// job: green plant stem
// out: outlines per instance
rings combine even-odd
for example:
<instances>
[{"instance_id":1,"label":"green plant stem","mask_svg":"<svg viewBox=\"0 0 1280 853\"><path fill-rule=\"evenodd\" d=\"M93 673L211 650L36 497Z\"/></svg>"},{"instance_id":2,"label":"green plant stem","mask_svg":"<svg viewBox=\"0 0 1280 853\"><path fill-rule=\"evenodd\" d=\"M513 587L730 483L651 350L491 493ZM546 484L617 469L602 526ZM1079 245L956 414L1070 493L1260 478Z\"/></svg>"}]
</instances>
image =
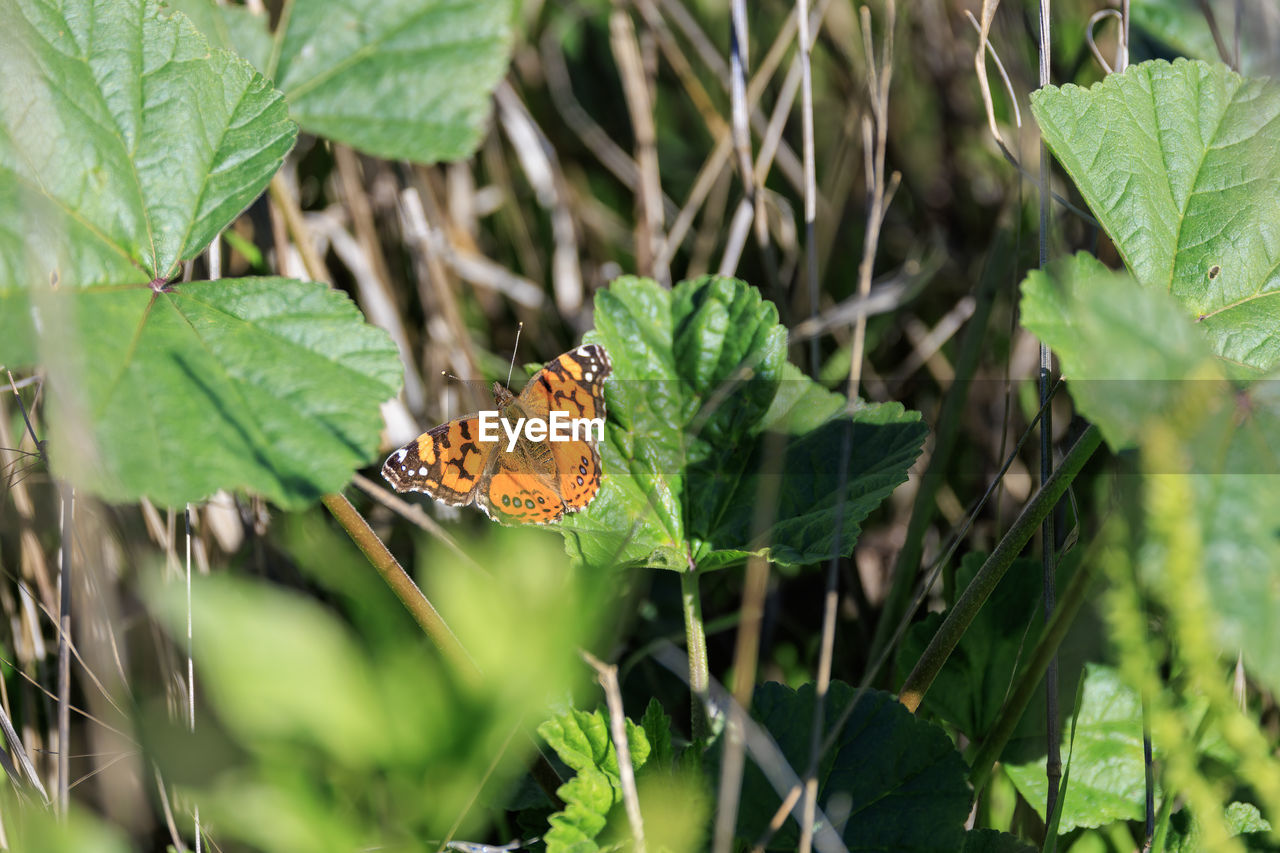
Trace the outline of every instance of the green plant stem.
<instances>
[{"instance_id":1,"label":"green plant stem","mask_svg":"<svg viewBox=\"0 0 1280 853\"><path fill-rule=\"evenodd\" d=\"M908 607L920 567L926 531L936 515L938 492L945 481L947 464L960 433L970 386L980 358L988 343L987 330L994 300L995 285L1004 279L1015 256L1008 230L1001 230L988 256L988 260L979 284L974 313L967 325L955 367L955 377L938 413L934 443L928 466L920 480L904 541L891 574L893 580L878 620L868 659L874 661L878 659L895 634L900 620Z\"/></svg>"},{"instance_id":2,"label":"green plant stem","mask_svg":"<svg viewBox=\"0 0 1280 853\"><path fill-rule=\"evenodd\" d=\"M352 504L341 494L333 493L323 496L322 502L369 560L372 565L443 655L464 675L478 675L477 667L442 617Z\"/></svg>"},{"instance_id":3,"label":"green plant stem","mask_svg":"<svg viewBox=\"0 0 1280 853\"><path fill-rule=\"evenodd\" d=\"M1027 665L984 742L972 760L969 781L979 793L989 780L994 764L1008 742L1081 607L1088 598L1088 594L1096 575L1096 548L1091 547L1072 578L1031 655Z\"/></svg>"},{"instance_id":4,"label":"green plant stem","mask_svg":"<svg viewBox=\"0 0 1280 853\"><path fill-rule=\"evenodd\" d=\"M707 741L712 733L705 707L705 701L709 688L709 667L699 585L699 572L690 559L689 570L681 573L682 605L686 630L686 641L689 666L689 682L691 693L691 734L694 741Z\"/></svg>"},{"instance_id":5,"label":"green plant stem","mask_svg":"<svg viewBox=\"0 0 1280 853\"><path fill-rule=\"evenodd\" d=\"M1101 435L1096 426L1090 425L1079 438L1050 478L1043 483L953 607L904 683L898 699L914 714L924 695L960 639L1009 567L1086 462L1101 443Z\"/></svg>"},{"instance_id":6,"label":"green plant stem","mask_svg":"<svg viewBox=\"0 0 1280 853\"><path fill-rule=\"evenodd\" d=\"M340 493L324 495L322 502L348 534L435 645L465 679L480 676L480 670L442 617L352 504ZM535 756L530 774L558 808L563 805L555 792L562 782L534 740Z\"/></svg>"}]
</instances>

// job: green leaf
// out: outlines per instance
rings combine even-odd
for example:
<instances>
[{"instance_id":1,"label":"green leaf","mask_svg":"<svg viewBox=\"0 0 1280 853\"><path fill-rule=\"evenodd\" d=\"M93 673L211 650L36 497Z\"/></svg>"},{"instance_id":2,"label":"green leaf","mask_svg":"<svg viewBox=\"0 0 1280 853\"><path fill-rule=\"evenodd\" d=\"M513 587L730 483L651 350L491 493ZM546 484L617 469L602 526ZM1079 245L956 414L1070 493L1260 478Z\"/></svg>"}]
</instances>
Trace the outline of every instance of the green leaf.
<instances>
[{"instance_id":1,"label":"green leaf","mask_svg":"<svg viewBox=\"0 0 1280 853\"><path fill-rule=\"evenodd\" d=\"M290 507L340 487L375 448L381 423L375 406L395 393L401 372L396 351L384 334L367 326L347 298L320 285L273 279L159 286L199 252L259 194L295 140L296 130L280 93L234 53L212 49L187 19L151 1L100 5L77 0L55 6L33 0L6 0L6 25L0 34L0 199L0 359L12 366L43 364L49 381L50 450L56 472L111 501L148 497L167 506L200 499L221 488L245 487Z\"/></svg>"},{"instance_id":2,"label":"green leaf","mask_svg":"<svg viewBox=\"0 0 1280 853\"><path fill-rule=\"evenodd\" d=\"M348 767L367 767L392 758L394 742L386 734L393 726L386 716L394 711L379 701L365 659L349 632L311 600L223 575L196 578L191 598L193 630L202 640L193 648L208 698L214 702L221 719L250 744L264 744L278 739L301 738ZM150 597L160 617L175 631L185 631L187 599L183 585L153 583Z\"/></svg>"},{"instance_id":3,"label":"green leaf","mask_svg":"<svg viewBox=\"0 0 1280 853\"><path fill-rule=\"evenodd\" d=\"M1207 563L1215 568L1204 575L1212 597L1216 638L1224 656L1243 652L1248 670L1274 690L1280 689L1280 659L1266 651L1280 641L1280 592L1272 567L1280 565L1280 476L1280 385L1273 377L1237 384L1226 380L1203 340L1166 294L1136 286L1130 277L1107 270L1089 256L1080 253L1029 275L1023 286L1022 322L1058 354L1078 409L1099 425L1112 448L1120 449L1139 444L1145 428L1154 421L1178 425L1190 459L1170 461L1169 474L1191 473L1200 516ZM1147 561L1153 583L1161 576L1160 560Z\"/></svg>"},{"instance_id":4,"label":"green leaf","mask_svg":"<svg viewBox=\"0 0 1280 853\"><path fill-rule=\"evenodd\" d=\"M651 697L640 725L644 730L651 752L648 766L660 769L670 769L674 766L675 756L671 741L671 720L656 697Z\"/></svg>"},{"instance_id":5,"label":"green leaf","mask_svg":"<svg viewBox=\"0 0 1280 853\"><path fill-rule=\"evenodd\" d=\"M1025 664L1038 638L1042 581L1039 561L1022 558L1012 565L964 634L923 699L922 706L930 713L955 726L972 740L979 741L988 733L1009 694L1018 664ZM899 678L903 679L921 655L943 621L943 613L931 613L909 629L898 656ZM985 562L986 554L976 552L965 555L956 571L956 589L964 589Z\"/></svg>"},{"instance_id":6,"label":"green leaf","mask_svg":"<svg viewBox=\"0 0 1280 853\"><path fill-rule=\"evenodd\" d=\"M137 847L121 835L120 829L76 803L71 804L67 816L58 816L53 809L42 807L29 799L20 800L9 792L3 796L3 806L6 814L5 829L8 849L41 851L45 853L124 853Z\"/></svg>"},{"instance_id":7,"label":"green leaf","mask_svg":"<svg viewBox=\"0 0 1280 853\"><path fill-rule=\"evenodd\" d=\"M1244 78L1223 66L1179 59L1172 64L1162 61L1143 62L1086 90L1072 85L1045 88L1032 95L1032 106L1046 141L1141 284L1171 293L1209 339L1216 353L1226 360L1265 371L1280 362L1280 275L1274 248L1280 240L1280 196L1273 190L1280 176L1280 85L1267 80Z\"/></svg>"},{"instance_id":8,"label":"green leaf","mask_svg":"<svg viewBox=\"0 0 1280 853\"><path fill-rule=\"evenodd\" d=\"M246 488L285 506L299 506L343 486L354 468L367 462L377 446L381 422L377 405L395 394L402 374L397 352L386 334L367 325L348 297L319 283L266 278L185 283L159 294L148 288L63 290L44 294L22 314L41 318L41 356L49 375L50 452L55 472L111 501L130 501L143 495L167 507L198 500L222 488Z\"/></svg>"},{"instance_id":9,"label":"green leaf","mask_svg":"<svg viewBox=\"0 0 1280 853\"><path fill-rule=\"evenodd\" d=\"M1142 820L1145 787L1140 700L1135 691L1124 684L1113 668L1091 663L1086 667L1081 705L1076 714L1073 733L1070 726L1063 732L1062 755L1071 755L1070 780L1062 800L1060 831L1064 833L1078 827L1096 827L1118 820ZM1044 817L1047 792L1044 755L1037 760L1026 764L1003 763L1003 767L1024 798Z\"/></svg>"},{"instance_id":10,"label":"green leaf","mask_svg":"<svg viewBox=\"0 0 1280 853\"><path fill-rule=\"evenodd\" d=\"M247 60L261 73L269 66L273 42L262 17L244 6L216 4L210 0L163 0L165 5L186 15L212 45L234 51Z\"/></svg>"},{"instance_id":11,"label":"green leaf","mask_svg":"<svg viewBox=\"0 0 1280 853\"><path fill-rule=\"evenodd\" d=\"M212 40L238 50L275 81L288 98L290 113L304 130L346 143L376 156L428 163L469 157L482 139L490 109L490 96L506 70L513 42L514 0L310 0L289 4L266 54L261 45L268 37L265 20L252 19L256 32L246 25L247 13L227 9L218 16L192 9L210 0L184 0L180 7L192 14Z\"/></svg>"},{"instance_id":12,"label":"green leaf","mask_svg":"<svg viewBox=\"0 0 1280 853\"><path fill-rule=\"evenodd\" d=\"M863 693L832 747L823 754L818 770L819 804L830 819L843 823L843 840L850 850L957 851L964 845L963 825L971 804L964 763L941 728L910 713L887 692L868 690ZM799 772L808 765L815 694L811 683L795 691L778 683L766 683L756 688L751 713L770 733L790 766ZM764 831L782 799L753 763L744 772L737 828L737 837L753 843ZM839 681L831 683L825 702L825 736L859 691ZM791 816L768 845L770 850L795 850L798 842L798 826ZM707 756L712 766L718 766L722 747L719 741Z\"/></svg>"},{"instance_id":13,"label":"green leaf","mask_svg":"<svg viewBox=\"0 0 1280 853\"><path fill-rule=\"evenodd\" d=\"M1205 21L1203 9L1195 0L1131 0L1130 13L1132 27L1153 37L1187 58L1204 60L1212 62L1220 59L1212 34ZM1247 58L1251 51L1242 51L1242 58Z\"/></svg>"},{"instance_id":14,"label":"green leaf","mask_svg":"<svg viewBox=\"0 0 1280 853\"><path fill-rule=\"evenodd\" d=\"M1273 652L1280 639L1280 477L1243 473L1236 469L1230 474L1190 475L1203 539L1203 567L1213 567L1202 574L1212 600L1204 612L1213 630L1220 654L1229 659L1242 654L1246 671L1272 691L1280 691L1280 657ZM1149 582L1159 582L1163 572L1158 551L1143 554L1142 569ZM1280 426L1280 406L1272 411L1272 423ZM1274 455L1267 462L1274 465Z\"/></svg>"},{"instance_id":15,"label":"green leaf","mask_svg":"<svg viewBox=\"0 0 1280 853\"><path fill-rule=\"evenodd\" d=\"M1251 851L1280 849L1267 837L1272 827L1254 804L1233 801L1226 808L1225 816L1228 829L1236 836L1242 836L1246 849ZM1195 853L1204 849L1204 844L1199 823L1186 807L1171 815L1169 835L1165 849L1171 853Z\"/></svg>"},{"instance_id":16,"label":"green leaf","mask_svg":"<svg viewBox=\"0 0 1280 853\"><path fill-rule=\"evenodd\" d=\"M1015 836L992 829L978 829L965 832L962 853L1035 853L1035 848Z\"/></svg>"},{"instance_id":17,"label":"green leaf","mask_svg":"<svg viewBox=\"0 0 1280 853\"><path fill-rule=\"evenodd\" d=\"M180 262L193 257L259 194L293 144L296 131L281 96L253 67L230 52L213 49L184 17L174 16L153 0L102 4L79 0L54 5L38 0L3 0L5 26L0 29L0 78L6 81L0 100L0 290L16 286L76 288L144 283L174 276Z\"/></svg>"},{"instance_id":18,"label":"green leaf","mask_svg":"<svg viewBox=\"0 0 1280 853\"><path fill-rule=\"evenodd\" d=\"M615 369L606 389L609 418L602 447L606 481L590 507L565 521L566 548L575 561L590 566L642 565L687 570L691 561L704 570L729 565L754 552L767 552L774 561L801 565L851 551L863 519L903 480L927 433L918 415L895 404L859 406L846 416L844 399L822 389L785 361L786 336L772 304L761 299L757 290L733 279L706 277L666 290L650 280L624 277L596 295L596 330L585 339L607 347ZM778 508L769 528L758 532L755 506L772 492ZM850 458L841 492L840 460L847 447Z\"/></svg>"},{"instance_id":19,"label":"green leaf","mask_svg":"<svg viewBox=\"0 0 1280 853\"><path fill-rule=\"evenodd\" d=\"M1205 15L1205 7L1197 0L1131 0L1130 13L1135 45L1139 50L1143 35L1156 42L1154 53L1164 54L1166 47L1172 54L1214 62L1222 60ZM1267 75L1274 66L1270 49L1271 27L1253 25L1261 22L1255 11L1246 7L1239 7L1244 16L1239 33L1239 58L1241 73ZM1234 34L1233 13L1224 14L1219 8L1217 20L1231 51Z\"/></svg>"},{"instance_id":20,"label":"green leaf","mask_svg":"<svg viewBox=\"0 0 1280 853\"><path fill-rule=\"evenodd\" d=\"M1109 270L1089 254L1081 252L1029 273L1022 286L1021 322L1057 354L1079 410L1098 425L1109 445L1116 450L1134 446L1149 418L1167 418L1182 405L1187 394L1207 388L1198 381L1222 376L1212 363L1210 348L1173 299L1152 289L1141 288L1127 275Z\"/></svg>"},{"instance_id":21,"label":"green leaf","mask_svg":"<svg viewBox=\"0 0 1280 853\"><path fill-rule=\"evenodd\" d=\"M544 837L548 853L586 853L599 849L595 839L605 828L610 810L622 800L618 758L609 734L607 718L599 711L589 712L571 709L539 725L538 732L564 763L576 771L576 775L556 791L565 804L565 809L549 817L551 828ZM639 770L648 759L650 747L643 729L626 719L628 746L633 767Z\"/></svg>"}]
</instances>

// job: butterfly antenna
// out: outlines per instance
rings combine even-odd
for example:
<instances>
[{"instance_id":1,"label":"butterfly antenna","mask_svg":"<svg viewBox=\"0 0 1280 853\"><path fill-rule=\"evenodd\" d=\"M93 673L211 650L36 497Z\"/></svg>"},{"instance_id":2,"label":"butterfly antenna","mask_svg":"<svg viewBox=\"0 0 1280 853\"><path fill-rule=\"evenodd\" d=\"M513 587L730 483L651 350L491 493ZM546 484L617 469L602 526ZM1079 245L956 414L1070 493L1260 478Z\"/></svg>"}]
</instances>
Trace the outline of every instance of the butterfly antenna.
<instances>
[{"instance_id":1,"label":"butterfly antenna","mask_svg":"<svg viewBox=\"0 0 1280 853\"><path fill-rule=\"evenodd\" d=\"M447 388L446 388L443 393L445 413L445 419L450 420L451 396ZM457 377L445 370L441 370L441 376L461 382Z\"/></svg>"},{"instance_id":2,"label":"butterfly antenna","mask_svg":"<svg viewBox=\"0 0 1280 853\"><path fill-rule=\"evenodd\" d=\"M519 339L523 328L523 322L521 321L518 325L516 337L508 376L506 384L509 389L514 367L514 363L518 346Z\"/></svg>"}]
</instances>

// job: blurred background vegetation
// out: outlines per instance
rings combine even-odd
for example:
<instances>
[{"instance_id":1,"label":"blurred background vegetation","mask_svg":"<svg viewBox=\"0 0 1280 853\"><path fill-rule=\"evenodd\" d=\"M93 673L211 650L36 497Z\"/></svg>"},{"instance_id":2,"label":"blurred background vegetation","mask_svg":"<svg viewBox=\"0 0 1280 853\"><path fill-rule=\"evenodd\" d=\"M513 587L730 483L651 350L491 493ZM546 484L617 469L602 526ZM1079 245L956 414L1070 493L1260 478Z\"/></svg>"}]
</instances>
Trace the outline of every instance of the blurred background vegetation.
<instances>
[{"instance_id":1,"label":"blurred background vegetation","mask_svg":"<svg viewBox=\"0 0 1280 853\"><path fill-rule=\"evenodd\" d=\"M406 358L406 393L385 407L387 450L452 415L477 408L461 379L503 379L523 322L517 361L541 364L577 343L592 324L592 293L625 272L675 282L715 271L758 285L792 331L791 361L839 391L848 378L854 317L869 315L861 394L871 401L900 401L934 426L945 394L964 382L968 398L945 435L931 437L916 473L940 440L952 448L916 539L920 564L929 565L999 469L1036 410L1037 341L1016 323L1017 284L1037 257L1035 186L993 144L973 66L977 37L968 2L929 0L898 4L886 164L899 178L876 249L872 299L856 296L867 218L868 59L857 3L814 1L822 15L812 54L818 305L806 289L802 148L793 4L774 0L748 3L752 146L767 225L764 244L738 219L745 189L730 146L729 0L526 0L516 14L514 53L480 149L460 163L427 166L370 157L303 133L271 195L264 195L225 233L223 275L322 276L352 295L372 322L391 331ZM448 619L484 677L474 680L449 668L323 509L283 514L251 497L222 495L184 515L142 506L77 505L78 584L72 763L75 801L104 825L17 820L8 841L13 850L163 849L191 836L194 790L215 849L414 849L427 838L529 836L512 812L549 803L527 776L535 726L570 699L589 709L599 698L578 647L617 662L626 711L635 720L655 696L688 736L687 687L651 654L661 640L684 641L679 582L675 573L643 571L598 578L570 577L557 535L494 525L481 515L420 501L426 516L386 494L371 463L358 506ZM7 482L0 511L3 696L44 777L52 779L57 540L56 488L42 472L31 474L21 419L7 395L0 402ZM844 560L833 677L861 683L916 496L916 477L867 521L853 559ZM760 650L760 678L796 686L814 679L820 642L822 572L789 570L770 579ZM994 91L995 115L1021 169L1034 177L1039 155L1026 97L1036 85L1036 3L1005 0L990 32L1018 103ZM1202 4L1229 18L1233 3L1136 2L1132 61L1209 48ZM1030 493L1039 463L1033 442L1019 453L956 555L991 548ZM1088 85L1104 75L1087 47L1086 25L1099 3L1055 2L1052 79ZM725 570L703 580L711 673L728 684L743 574ZM1114 262L1103 235L1056 206L1049 254L1088 248ZM194 567L197 739L187 735L187 593L181 571L189 541ZM1277 13L1265 2L1243 2L1251 40L1265 45ZM310 260L286 236L296 209L313 241ZM1062 394L1053 421L1058 444L1077 428ZM869 4L870 42L884 41L885 5ZM1115 53L1115 26L1098 25L1099 50ZM952 591L949 575L926 605L935 610ZM1256 49L1250 60L1266 71L1276 54ZM893 690L893 667L885 667L872 683ZM963 335L972 336L976 361L961 360ZM706 804L694 785L685 802ZM1067 182L1054 187L1078 203Z\"/></svg>"}]
</instances>

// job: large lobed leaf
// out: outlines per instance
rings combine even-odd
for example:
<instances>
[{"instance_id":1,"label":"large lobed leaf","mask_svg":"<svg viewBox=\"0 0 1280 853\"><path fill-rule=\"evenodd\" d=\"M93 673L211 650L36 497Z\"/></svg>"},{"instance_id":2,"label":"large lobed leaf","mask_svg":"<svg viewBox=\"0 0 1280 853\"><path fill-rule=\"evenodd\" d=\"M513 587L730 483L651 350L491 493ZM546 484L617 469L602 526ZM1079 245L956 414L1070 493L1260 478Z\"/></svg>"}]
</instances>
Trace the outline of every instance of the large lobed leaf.
<instances>
[{"instance_id":1,"label":"large lobed leaf","mask_svg":"<svg viewBox=\"0 0 1280 853\"><path fill-rule=\"evenodd\" d=\"M1043 88L1033 95L1032 106L1046 141L1141 284L1172 293L1186 314L1197 320L1219 356L1231 362L1266 371L1280 362L1280 155L1280 87L1270 80L1244 78L1224 66L1181 60L1144 62L1087 89L1072 85Z\"/></svg>"},{"instance_id":2,"label":"large lobed leaf","mask_svg":"<svg viewBox=\"0 0 1280 853\"><path fill-rule=\"evenodd\" d=\"M299 505L341 488L378 442L381 420L378 405L397 391L400 373L396 350L384 333L365 324L349 298L322 285L275 278L183 283L167 293L154 294L147 288L118 291L93 289L46 298L38 306L44 316L59 318L40 353L52 378L48 415L54 472L110 500L127 501L144 495L163 505L179 505L224 488L245 488L286 506Z\"/></svg>"},{"instance_id":3,"label":"large lobed leaf","mask_svg":"<svg viewBox=\"0 0 1280 853\"><path fill-rule=\"evenodd\" d=\"M75 0L55 6L38 0L3 0L6 24L0 36L0 290L0 364L44 366L49 385L46 414L54 471L112 501L146 496L169 506L200 499L220 488L245 487L285 505L297 505L340 487L376 447L380 425L377 405L395 393L401 370L388 336L368 326L347 298L320 285L274 278L161 285L260 193L293 142L296 131L279 92L234 53L212 49L188 21L151 2L106 4Z\"/></svg>"},{"instance_id":4,"label":"large lobed leaf","mask_svg":"<svg viewBox=\"0 0 1280 853\"><path fill-rule=\"evenodd\" d=\"M1215 567L1205 577L1210 589L1217 635L1223 654L1233 656L1242 650L1248 669L1273 689L1280 689L1280 661L1271 653L1280 623L1280 589L1274 580L1280 561L1280 540L1273 520L1280 515L1280 384L1275 377L1232 383L1225 374L1230 367L1214 357L1209 345L1181 312L1174 298L1153 289L1135 287L1130 278L1107 268L1083 252L1029 275L1023 286L1022 322L1057 353L1078 409L1096 423L1116 451L1139 443L1146 427L1154 421L1177 425L1188 454L1189 470L1173 459L1165 476L1191 475L1208 565Z\"/></svg>"},{"instance_id":5,"label":"large lobed leaf","mask_svg":"<svg viewBox=\"0 0 1280 853\"><path fill-rule=\"evenodd\" d=\"M684 570L692 563L705 570L726 565L763 550L775 561L798 565L852 550L862 520L902 481L918 453L926 431L918 416L897 405L863 405L847 414L845 398L826 391L786 362L786 336L773 305L761 299L758 291L737 280L706 277L666 290L648 279L622 278L596 296L596 330L585 339L607 347L615 370L606 388L609 417L602 449L606 481L591 506L565 521L566 546L575 560L591 566L646 565ZM763 500L774 501L778 510L761 532L755 508ZM847 444L848 463L842 476L840 463Z\"/></svg>"},{"instance_id":6,"label":"large lobed leaf","mask_svg":"<svg viewBox=\"0 0 1280 853\"><path fill-rule=\"evenodd\" d=\"M285 93L293 117L307 131L337 140L378 156L422 162L448 161L468 157L480 142L490 110L490 95L505 72L511 51L515 10L512 0L314 0L288 4L274 35L267 32L265 19L236 7L214 7L210 0L183 0L177 3L215 43L234 48L251 61Z\"/></svg>"},{"instance_id":7,"label":"large lobed leaf","mask_svg":"<svg viewBox=\"0 0 1280 853\"><path fill-rule=\"evenodd\" d=\"M854 711L822 758L818 770L819 804L833 821L844 817L842 837L849 850L957 851L965 844L963 826L970 807L970 791L961 757L941 728L910 713L888 693L868 689L860 695L851 685L833 681L825 701L824 736L829 734L848 705L858 697ZM797 691L772 681L756 688L750 713L769 731L790 766L799 773L808 765L815 693L811 683ZM782 800L754 763L744 772L737 828L738 837L750 843L761 837ZM790 817L769 844L769 850L795 850L799 839L796 821ZM709 762L717 763L721 747L719 741L709 754Z\"/></svg>"},{"instance_id":8,"label":"large lobed leaf","mask_svg":"<svg viewBox=\"0 0 1280 853\"><path fill-rule=\"evenodd\" d=\"M172 16L153 0L127 0L108 4L79 0L55 4L38 0L2 0L4 26L0 28L0 231L0 287L36 283L75 287L137 283L173 277L179 262L200 252L220 229L257 197L292 145L296 132L279 91L231 52L211 49L185 18Z\"/></svg>"}]
</instances>

